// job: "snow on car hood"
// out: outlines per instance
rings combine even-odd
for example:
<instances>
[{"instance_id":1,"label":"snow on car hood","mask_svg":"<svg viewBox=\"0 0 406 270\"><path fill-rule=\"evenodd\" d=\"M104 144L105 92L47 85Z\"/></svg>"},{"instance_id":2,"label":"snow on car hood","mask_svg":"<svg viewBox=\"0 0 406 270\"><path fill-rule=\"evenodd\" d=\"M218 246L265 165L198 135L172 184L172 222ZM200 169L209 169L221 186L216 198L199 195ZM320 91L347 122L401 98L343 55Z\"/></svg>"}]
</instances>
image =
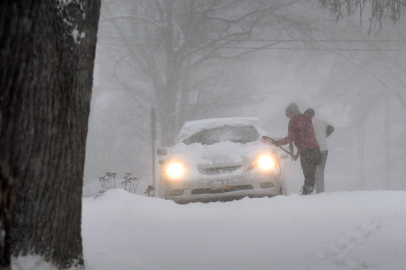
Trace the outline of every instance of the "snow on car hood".
<instances>
[{"instance_id":1,"label":"snow on car hood","mask_svg":"<svg viewBox=\"0 0 406 270\"><path fill-rule=\"evenodd\" d=\"M273 148L258 141L246 144L235 143L229 141L225 141L211 145L204 145L197 143L187 145L180 143L172 147L170 156L179 158L190 164L207 166L214 165L237 164L242 164L246 159L252 160L260 153Z\"/></svg>"}]
</instances>

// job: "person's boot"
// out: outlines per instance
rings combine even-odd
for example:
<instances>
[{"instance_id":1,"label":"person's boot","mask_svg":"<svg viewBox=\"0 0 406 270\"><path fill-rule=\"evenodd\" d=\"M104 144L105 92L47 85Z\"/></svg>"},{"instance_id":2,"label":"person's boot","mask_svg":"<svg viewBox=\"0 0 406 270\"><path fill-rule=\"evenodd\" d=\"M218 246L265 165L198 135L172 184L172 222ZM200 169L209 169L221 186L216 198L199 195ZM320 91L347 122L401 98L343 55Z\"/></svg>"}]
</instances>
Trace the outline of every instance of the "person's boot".
<instances>
[{"instance_id":1,"label":"person's boot","mask_svg":"<svg viewBox=\"0 0 406 270\"><path fill-rule=\"evenodd\" d=\"M312 193L313 191L313 187L308 186L304 185L303 184L302 191L302 195L308 195Z\"/></svg>"}]
</instances>

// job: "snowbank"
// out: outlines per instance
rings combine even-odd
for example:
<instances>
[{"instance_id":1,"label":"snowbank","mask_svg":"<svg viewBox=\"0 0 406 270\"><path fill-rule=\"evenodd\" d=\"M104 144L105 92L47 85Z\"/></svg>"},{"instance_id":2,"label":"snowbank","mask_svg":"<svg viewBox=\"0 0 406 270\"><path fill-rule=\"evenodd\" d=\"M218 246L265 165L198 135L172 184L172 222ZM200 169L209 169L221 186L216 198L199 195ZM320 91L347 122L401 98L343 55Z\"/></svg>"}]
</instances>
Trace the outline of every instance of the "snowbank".
<instances>
[{"instance_id":1,"label":"snowbank","mask_svg":"<svg viewBox=\"0 0 406 270\"><path fill-rule=\"evenodd\" d=\"M53 270L57 269L50 263L45 261L46 260L42 257L34 255L30 255L26 256L22 256L17 258L12 258L12 269L15 270L34 270L38 269L45 270Z\"/></svg>"},{"instance_id":2,"label":"snowbank","mask_svg":"<svg viewBox=\"0 0 406 270\"><path fill-rule=\"evenodd\" d=\"M197 269L225 270L268 269L310 269L314 270L347 269L368 269L397 270L404 269L406 262L406 191L341 192L307 196L279 196L272 198L248 199L224 203L218 203L178 205L170 201L131 194L120 189L108 190L103 196L96 199L83 198L83 220L82 229L85 259L89 270L119 269L184 270Z\"/></svg>"}]
</instances>

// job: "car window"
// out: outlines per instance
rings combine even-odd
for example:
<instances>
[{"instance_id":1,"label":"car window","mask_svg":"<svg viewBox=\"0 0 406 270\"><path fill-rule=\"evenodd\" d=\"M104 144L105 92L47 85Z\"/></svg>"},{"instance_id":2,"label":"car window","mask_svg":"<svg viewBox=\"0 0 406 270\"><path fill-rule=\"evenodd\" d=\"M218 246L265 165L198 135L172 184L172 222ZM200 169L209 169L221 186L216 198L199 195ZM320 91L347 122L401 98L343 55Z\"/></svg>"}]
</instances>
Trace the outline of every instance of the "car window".
<instances>
[{"instance_id":1,"label":"car window","mask_svg":"<svg viewBox=\"0 0 406 270\"><path fill-rule=\"evenodd\" d=\"M251 142L258 140L259 135L256 129L252 126L224 126L222 127L218 127L204 130L196 133L192 135L182 142L188 145L195 143L200 143L206 145L210 145L224 141L228 141L245 144Z\"/></svg>"}]
</instances>

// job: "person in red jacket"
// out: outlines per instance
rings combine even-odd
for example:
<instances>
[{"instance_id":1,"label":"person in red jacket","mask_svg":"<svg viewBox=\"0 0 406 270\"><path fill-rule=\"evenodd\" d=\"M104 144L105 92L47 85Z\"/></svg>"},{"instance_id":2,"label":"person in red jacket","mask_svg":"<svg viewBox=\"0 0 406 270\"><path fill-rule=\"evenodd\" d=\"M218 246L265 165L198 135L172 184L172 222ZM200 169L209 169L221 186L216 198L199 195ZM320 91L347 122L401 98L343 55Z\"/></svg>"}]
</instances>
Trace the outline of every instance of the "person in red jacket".
<instances>
[{"instance_id":1,"label":"person in red jacket","mask_svg":"<svg viewBox=\"0 0 406 270\"><path fill-rule=\"evenodd\" d=\"M300 156L301 165L305 179L302 191L302 195L307 195L312 193L314 188L316 167L321 162L321 156L319 146L314 131L311 117L309 115L303 114L299 111L299 106L295 103L288 105L285 111L286 112L286 116L290 118L288 129L288 136L278 141L274 142L274 145L278 146L287 144L293 142L297 148Z\"/></svg>"}]
</instances>

